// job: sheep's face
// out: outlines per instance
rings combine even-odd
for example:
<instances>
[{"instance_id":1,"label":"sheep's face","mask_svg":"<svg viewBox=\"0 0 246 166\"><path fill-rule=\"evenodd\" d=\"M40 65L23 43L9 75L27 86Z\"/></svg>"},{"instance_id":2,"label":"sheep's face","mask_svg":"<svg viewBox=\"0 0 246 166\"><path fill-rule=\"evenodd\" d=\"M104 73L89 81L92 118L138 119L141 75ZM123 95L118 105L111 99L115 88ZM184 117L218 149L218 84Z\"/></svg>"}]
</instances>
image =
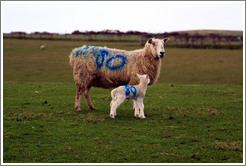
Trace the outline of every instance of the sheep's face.
<instances>
[{"instance_id":1,"label":"sheep's face","mask_svg":"<svg viewBox=\"0 0 246 166\"><path fill-rule=\"evenodd\" d=\"M169 39L169 38L160 39L150 38L147 43L148 44L150 45L150 49L154 58L159 59L164 57L165 56L165 52L164 45Z\"/></svg>"},{"instance_id":2,"label":"sheep's face","mask_svg":"<svg viewBox=\"0 0 246 166\"><path fill-rule=\"evenodd\" d=\"M137 74L137 75L140 80L140 82L141 82L147 85L150 83L150 79L148 75L147 74L141 75Z\"/></svg>"}]
</instances>

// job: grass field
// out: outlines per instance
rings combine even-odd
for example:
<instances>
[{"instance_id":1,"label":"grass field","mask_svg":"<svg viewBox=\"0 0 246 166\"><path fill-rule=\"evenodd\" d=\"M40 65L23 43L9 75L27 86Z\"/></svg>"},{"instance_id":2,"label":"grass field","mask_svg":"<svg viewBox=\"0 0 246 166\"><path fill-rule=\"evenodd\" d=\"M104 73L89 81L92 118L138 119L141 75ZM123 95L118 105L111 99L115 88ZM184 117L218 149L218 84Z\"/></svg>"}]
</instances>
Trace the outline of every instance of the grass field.
<instances>
[{"instance_id":1,"label":"grass field","mask_svg":"<svg viewBox=\"0 0 246 166\"><path fill-rule=\"evenodd\" d=\"M82 112L78 113L73 109L75 90L71 70L68 64L68 56L72 48L86 44L83 42L63 41L13 40L9 39L4 41L3 71L4 75L3 88L3 163L24 163L28 162L41 163L55 163L59 162L70 163L88 163L92 162L107 163L184 163L243 163L243 57L242 50L220 50L184 49L166 48L167 55L163 60L161 74L158 83L148 88L144 101L145 107L146 119L140 119L134 118L132 108L132 101L127 101L121 105L117 111L118 116L113 120L109 118L110 90L92 88L90 94L97 111L91 111L87 109L84 98L82 101ZM91 42L86 45L99 45L130 50L142 47L135 43L109 43ZM38 48L42 44L46 44L47 49L42 51Z\"/></svg>"}]
</instances>

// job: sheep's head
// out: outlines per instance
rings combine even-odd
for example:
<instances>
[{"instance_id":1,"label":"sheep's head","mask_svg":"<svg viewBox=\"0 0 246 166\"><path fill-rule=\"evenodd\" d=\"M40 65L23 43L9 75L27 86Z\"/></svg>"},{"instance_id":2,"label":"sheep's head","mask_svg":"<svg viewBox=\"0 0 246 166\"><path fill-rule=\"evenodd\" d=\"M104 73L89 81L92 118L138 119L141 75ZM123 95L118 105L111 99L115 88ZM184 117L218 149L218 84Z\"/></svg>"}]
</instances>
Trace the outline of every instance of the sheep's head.
<instances>
[{"instance_id":1,"label":"sheep's head","mask_svg":"<svg viewBox=\"0 0 246 166\"><path fill-rule=\"evenodd\" d=\"M151 38L147 41L146 46L149 46L149 48L151 52L154 57L154 58L159 59L164 57L165 55L165 51L164 47L165 43L169 40L169 38L159 39Z\"/></svg>"},{"instance_id":2,"label":"sheep's head","mask_svg":"<svg viewBox=\"0 0 246 166\"><path fill-rule=\"evenodd\" d=\"M150 79L148 75L147 74L141 75L137 74L137 76L140 80L140 83L143 83L147 85L150 83Z\"/></svg>"}]
</instances>

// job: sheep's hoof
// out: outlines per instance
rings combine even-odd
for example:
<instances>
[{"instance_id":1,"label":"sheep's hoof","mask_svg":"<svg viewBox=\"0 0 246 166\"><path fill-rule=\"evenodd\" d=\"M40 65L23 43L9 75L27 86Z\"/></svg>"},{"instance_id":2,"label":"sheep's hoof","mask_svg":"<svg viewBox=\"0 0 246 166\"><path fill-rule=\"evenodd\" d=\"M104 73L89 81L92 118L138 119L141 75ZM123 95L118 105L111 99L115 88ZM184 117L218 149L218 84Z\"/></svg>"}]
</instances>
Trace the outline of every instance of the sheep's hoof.
<instances>
[{"instance_id":1,"label":"sheep's hoof","mask_svg":"<svg viewBox=\"0 0 246 166\"><path fill-rule=\"evenodd\" d=\"M137 114L134 116L138 118L139 116L139 114Z\"/></svg>"},{"instance_id":2,"label":"sheep's hoof","mask_svg":"<svg viewBox=\"0 0 246 166\"><path fill-rule=\"evenodd\" d=\"M113 119L116 117L112 114L110 114L110 117Z\"/></svg>"},{"instance_id":3,"label":"sheep's hoof","mask_svg":"<svg viewBox=\"0 0 246 166\"><path fill-rule=\"evenodd\" d=\"M82 112L81 109L76 109L76 112Z\"/></svg>"},{"instance_id":4,"label":"sheep's hoof","mask_svg":"<svg viewBox=\"0 0 246 166\"><path fill-rule=\"evenodd\" d=\"M80 107L75 107L76 111L77 112L81 112L81 111Z\"/></svg>"},{"instance_id":5,"label":"sheep's hoof","mask_svg":"<svg viewBox=\"0 0 246 166\"><path fill-rule=\"evenodd\" d=\"M89 107L90 110L95 111L97 109L93 106Z\"/></svg>"}]
</instances>

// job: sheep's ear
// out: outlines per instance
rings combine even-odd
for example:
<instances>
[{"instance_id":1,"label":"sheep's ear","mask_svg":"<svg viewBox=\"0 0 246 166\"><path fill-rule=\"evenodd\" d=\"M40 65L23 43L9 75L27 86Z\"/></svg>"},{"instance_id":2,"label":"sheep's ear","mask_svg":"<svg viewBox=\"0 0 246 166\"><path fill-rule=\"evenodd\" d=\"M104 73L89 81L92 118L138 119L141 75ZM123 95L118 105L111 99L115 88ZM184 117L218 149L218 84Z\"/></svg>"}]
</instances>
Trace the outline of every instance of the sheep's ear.
<instances>
[{"instance_id":1,"label":"sheep's ear","mask_svg":"<svg viewBox=\"0 0 246 166\"><path fill-rule=\"evenodd\" d=\"M169 39L170 38L165 38L163 40L165 44Z\"/></svg>"},{"instance_id":2,"label":"sheep's ear","mask_svg":"<svg viewBox=\"0 0 246 166\"><path fill-rule=\"evenodd\" d=\"M149 45L150 44L152 43L152 39L151 37L148 41Z\"/></svg>"}]
</instances>

